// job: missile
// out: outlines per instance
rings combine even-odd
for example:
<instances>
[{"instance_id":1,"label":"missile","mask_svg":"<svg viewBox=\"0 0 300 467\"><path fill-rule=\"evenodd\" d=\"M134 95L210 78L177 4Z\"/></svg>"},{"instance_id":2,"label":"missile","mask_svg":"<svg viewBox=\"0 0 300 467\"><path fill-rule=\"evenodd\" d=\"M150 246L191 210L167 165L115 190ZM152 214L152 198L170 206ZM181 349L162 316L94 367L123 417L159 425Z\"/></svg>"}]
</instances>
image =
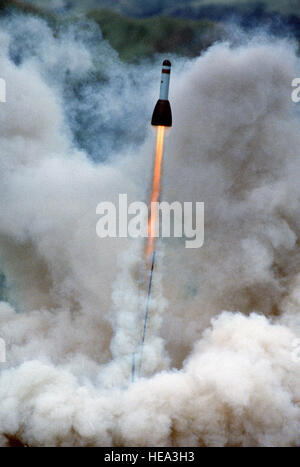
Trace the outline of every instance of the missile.
<instances>
[{"instance_id":1,"label":"missile","mask_svg":"<svg viewBox=\"0 0 300 467\"><path fill-rule=\"evenodd\" d=\"M169 95L169 87L171 67L171 62L168 60L164 60L162 68L160 90L160 95L153 112L151 123L154 126L159 126L172 127L172 116L170 103L168 99Z\"/></svg>"}]
</instances>

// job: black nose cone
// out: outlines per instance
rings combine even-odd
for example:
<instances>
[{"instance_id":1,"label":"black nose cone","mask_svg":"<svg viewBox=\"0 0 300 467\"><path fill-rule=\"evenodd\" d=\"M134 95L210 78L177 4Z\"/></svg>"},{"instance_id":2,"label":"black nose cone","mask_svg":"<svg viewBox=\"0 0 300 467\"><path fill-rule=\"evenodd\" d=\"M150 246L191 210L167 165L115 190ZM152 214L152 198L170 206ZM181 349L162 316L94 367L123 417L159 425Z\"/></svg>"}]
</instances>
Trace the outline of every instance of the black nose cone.
<instances>
[{"instance_id":1,"label":"black nose cone","mask_svg":"<svg viewBox=\"0 0 300 467\"><path fill-rule=\"evenodd\" d=\"M168 60L164 60L163 62L163 66L167 66L171 67L171 62Z\"/></svg>"}]
</instances>

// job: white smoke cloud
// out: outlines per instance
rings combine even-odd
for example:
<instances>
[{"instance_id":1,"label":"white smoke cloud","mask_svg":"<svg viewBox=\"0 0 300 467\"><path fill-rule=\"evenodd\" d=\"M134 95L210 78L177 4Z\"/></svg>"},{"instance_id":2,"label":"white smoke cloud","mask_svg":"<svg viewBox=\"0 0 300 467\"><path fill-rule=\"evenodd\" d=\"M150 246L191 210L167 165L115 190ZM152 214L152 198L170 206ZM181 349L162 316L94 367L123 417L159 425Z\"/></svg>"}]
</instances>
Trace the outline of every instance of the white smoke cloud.
<instances>
[{"instance_id":1,"label":"white smoke cloud","mask_svg":"<svg viewBox=\"0 0 300 467\"><path fill-rule=\"evenodd\" d=\"M5 277L7 302L0 302L0 337L6 341L7 362L0 367L0 443L5 446L11 438L32 446L124 445L149 446L295 446L300 444L300 364L292 358L294 341L300 336L299 307L299 194L298 171L299 123L290 98L290 84L300 66L292 44L259 38L239 47L219 43L201 57L190 62L175 61L172 85L174 127L166 142L163 194L165 200L204 201L206 206L205 246L196 252L185 249L183 242L173 239L161 243L155 272L149 326L143 360L142 377L131 385L131 355L138 347L142 331L147 278L141 259L143 246L139 241L123 239L97 239L95 206L102 200L117 201L119 193L128 193L129 200L147 200L146 186L150 182L154 139L153 133L138 135L154 102L159 65L124 66L96 32L85 25L54 36L48 27L37 19L23 20L17 18L1 23L1 74L7 82L7 102L0 107L0 213L0 265ZM90 78L105 63L99 80ZM24 36L25 47L17 39Z\"/></svg>"}]
</instances>

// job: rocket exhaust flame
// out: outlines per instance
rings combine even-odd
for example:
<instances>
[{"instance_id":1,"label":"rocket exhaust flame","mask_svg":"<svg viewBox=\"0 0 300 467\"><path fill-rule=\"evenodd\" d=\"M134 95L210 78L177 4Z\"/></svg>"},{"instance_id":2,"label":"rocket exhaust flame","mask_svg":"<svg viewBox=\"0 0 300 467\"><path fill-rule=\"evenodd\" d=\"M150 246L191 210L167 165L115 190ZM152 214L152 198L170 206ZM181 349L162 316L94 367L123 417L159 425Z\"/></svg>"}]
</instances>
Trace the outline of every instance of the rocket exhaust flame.
<instances>
[{"instance_id":1,"label":"rocket exhaust flame","mask_svg":"<svg viewBox=\"0 0 300 467\"><path fill-rule=\"evenodd\" d=\"M146 259L149 260L153 253L155 243L155 239L158 235L157 229L158 221L158 213L156 209L153 209L153 203L159 202L161 186L162 165L164 148L165 128L164 126L158 126L157 134L155 158L153 176L152 192L150 204L150 214L148 222L148 240L146 250Z\"/></svg>"},{"instance_id":2,"label":"rocket exhaust flame","mask_svg":"<svg viewBox=\"0 0 300 467\"><path fill-rule=\"evenodd\" d=\"M146 249L146 262L150 269L150 273L147 296L146 303L144 322L141 344L140 358L139 363L139 369L138 373L140 377L142 370L143 350L145 341L148 318L153 276L155 261L155 239L159 233L157 230L158 224L158 211L155 207L153 210L153 203L159 202L160 197L161 185L162 165L164 148L165 128L164 126L158 126L157 133L155 157L153 175L152 192L150 202L150 213L148 221L148 239ZM134 382L135 376L135 354L132 355L132 382Z\"/></svg>"}]
</instances>

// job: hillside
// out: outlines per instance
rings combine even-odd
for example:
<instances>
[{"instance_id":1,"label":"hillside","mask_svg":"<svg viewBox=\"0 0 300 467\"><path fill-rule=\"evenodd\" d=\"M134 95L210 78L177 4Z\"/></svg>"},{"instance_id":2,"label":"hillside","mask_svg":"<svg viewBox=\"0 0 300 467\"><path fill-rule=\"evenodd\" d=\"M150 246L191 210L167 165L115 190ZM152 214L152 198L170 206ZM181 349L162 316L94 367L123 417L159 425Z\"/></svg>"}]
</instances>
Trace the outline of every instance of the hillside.
<instances>
[{"instance_id":1,"label":"hillside","mask_svg":"<svg viewBox=\"0 0 300 467\"><path fill-rule=\"evenodd\" d=\"M82 2L75 0L54 0L50 3L38 0L3 0L0 7L2 12L12 10L35 14L44 18L54 27L73 20L77 17L86 17L98 23L102 31L103 37L108 40L124 61L133 61L152 56L157 53L172 53L192 57L198 55L216 40L224 37L224 24L233 19L245 29L249 29L267 25L268 29L274 34L280 36L293 35L300 40L300 0L261 0L188 0L184 2L177 0L151 0L144 2L137 0L115 0L113 8L100 8L109 5L108 0L89 0Z\"/></svg>"},{"instance_id":2,"label":"hillside","mask_svg":"<svg viewBox=\"0 0 300 467\"><path fill-rule=\"evenodd\" d=\"M83 15L87 18L99 24L103 36L119 54L121 59L125 61L135 61L141 58L149 58L158 53L172 53L192 57L198 55L216 40L220 38L223 32L222 25L208 20L193 20L168 17L132 18L107 9L89 11ZM53 28L59 28L74 20L77 15L61 15L30 5L22 1L10 0L1 4L2 14L12 12L23 12L37 15L46 19Z\"/></svg>"},{"instance_id":3,"label":"hillside","mask_svg":"<svg viewBox=\"0 0 300 467\"><path fill-rule=\"evenodd\" d=\"M216 16L222 12L231 11L243 14L248 14L254 11L265 11L266 14L275 13L282 15L293 15L300 16L300 0L185 0L183 3L182 0L148 0L144 2L140 0L116 0L112 2L108 0L86 0L83 2L80 0L53 0L49 3L44 0L25 0L24 3L35 5L39 7L54 10L58 12L66 11L71 12L88 11L96 9L108 8L117 12L137 17L147 17L157 15L175 15L180 11L193 16L200 16L206 13L211 15L215 11Z\"/></svg>"},{"instance_id":4,"label":"hillside","mask_svg":"<svg viewBox=\"0 0 300 467\"><path fill-rule=\"evenodd\" d=\"M194 21L169 17L156 17L144 19L133 19L108 10L89 12L88 17L100 25L104 38L108 40L114 49L118 51L122 59L128 61L142 57L150 57L156 53L175 53L187 56L193 56L197 55L219 37L222 29L209 20Z\"/></svg>"}]
</instances>

